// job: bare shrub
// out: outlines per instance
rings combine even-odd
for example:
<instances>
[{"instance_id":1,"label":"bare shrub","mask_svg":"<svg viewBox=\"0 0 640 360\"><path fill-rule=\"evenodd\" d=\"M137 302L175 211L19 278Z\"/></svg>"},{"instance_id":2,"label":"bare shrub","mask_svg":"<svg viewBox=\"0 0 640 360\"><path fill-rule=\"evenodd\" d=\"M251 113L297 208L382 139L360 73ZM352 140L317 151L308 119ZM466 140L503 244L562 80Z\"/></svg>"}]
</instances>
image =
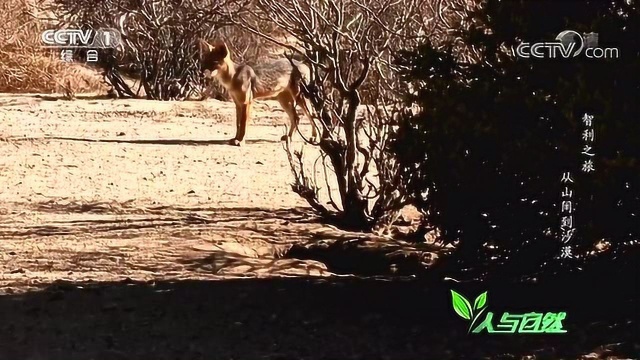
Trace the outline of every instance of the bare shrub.
<instances>
[{"instance_id":1,"label":"bare shrub","mask_svg":"<svg viewBox=\"0 0 640 360\"><path fill-rule=\"evenodd\" d=\"M305 199L321 215L332 218L346 228L371 229L392 223L397 212L410 201L403 191L394 157L388 150L389 136L393 130L393 119L404 111L402 92L394 60L395 51L418 43L425 34L422 12L427 0L377 0L371 1L349 0L257 0L250 16L237 23L242 27L283 47L304 58L311 70L310 79L303 79L303 89L310 101L324 130L320 142L308 142L320 149L321 157L309 167L303 151L287 148L295 180L292 189ZM267 29L255 25L268 20L283 33L284 37L273 36ZM317 179L319 173L323 175L326 194L320 196L321 188ZM363 106L363 93L366 89L368 105ZM320 161L323 168L319 172L312 169ZM295 38L294 45L283 39Z\"/></svg>"},{"instance_id":2,"label":"bare shrub","mask_svg":"<svg viewBox=\"0 0 640 360\"><path fill-rule=\"evenodd\" d=\"M120 31L123 42L120 51L106 51L101 55L99 64L105 71L105 76L120 96L136 96L138 92L133 90L123 78L123 74L140 79L140 84L148 98L166 100L187 98L202 87L203 78L200 74L196 39L201 37L208 38L218 29L225 25L225 19L221 13L232 15L240 11L249 1L235 0L123 0L54 0L56 14L68 25L76 27L103 28L114 28Z\"/></svg>"},{"instance_id":3,"label":"bare shrub","mask_svg":"<svg viewBox=\"0 0 640 360\"><path fill-rule=\"evenodd\" d=\"M400 209L413 201L404 187L394 153L389 148L391 135L396 131L398 120L418 110L405 101L413 91L410 85L401 81L399 76L401 68L396 61L398 53L427 41L437 44L456 44L457 33L451 29L468 26L466 13L475 2L459 0L294 0L290 1L268 0L256 0L254 9L237 24L257 35L276 43L301 57L310 67L310 79L302 79L304 90L324 131L320 142L307 142L319 148L321 156L315 160L308 158L310 152L287 148L294 179L293 190L306 200L322 216L331 218L346 228L386 230L394 222ZM260 27L260 21L269 21L281 30L282 36L275 36L267 29ZM462 48L453 50L464 55L474 50Z\"/></svg>"}]
</instances>

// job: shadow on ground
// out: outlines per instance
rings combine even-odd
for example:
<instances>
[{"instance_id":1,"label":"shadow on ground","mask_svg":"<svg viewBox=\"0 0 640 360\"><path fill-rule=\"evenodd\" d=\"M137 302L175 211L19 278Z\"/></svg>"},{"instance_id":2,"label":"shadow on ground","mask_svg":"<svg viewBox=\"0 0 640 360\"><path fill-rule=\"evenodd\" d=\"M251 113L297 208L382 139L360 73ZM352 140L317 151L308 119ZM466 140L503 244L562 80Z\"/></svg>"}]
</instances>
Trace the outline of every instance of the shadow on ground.
<instances>
[{"instance_id":1,"label":"shadow on ground","mask_svg":"<svg viewBox=\"0 0 640 360\"><path fill-rule=\"evenodd\" d=\"M629 286L620 288L613 282L597 279L586 281L567 279L550 286L491 286L482 289L476 285L457 289L470 297L489 289L488 304L493 312L567 311L565 326L569 333L561 335L468 335L466 322L455 315L450 305L449 284L426 284L420 281L391 281L352 279L276 278L217 281L191 281L144 283L55 284L42 291L0 297L0 359L368 359L521 359L525 355L532 359L576 359L585 354L626 358L634 358L640 349L638 339L637 296Z\"/></svg>"},{"instance_id":2,"label":"shadow on ground","mask_svg":"<svg viewBox=\"0 0 640 360\"><path fill-rule=\"evenodd\" d=\"M273 210L256 208L218 209L163 207L141 209L133 204L84 204L51 202L30 205L57 231L72 230L74 235L91 234L93 249L49 251L39 264L54 263L56 274L68 271L109 272L120 275L142 270L165 277L152 282L61 282L24 293L0 296L0 359L237 359L319 359L432 359L436 360L521 359L637 359L640 353L639 330L638 267L640 256L638 249L622 260L611 263L602 262L580 272L551 276L538 285L511 284L496 282L443 283L427 277L410 280L391 277L376 280L356 277L229 279L225 275L252 272L260 276L300 267L300 261L311 254L289 251L286 257L248 252L261 248L256 241L279 245L302 240L327 241L327 253L321 253L330 271L342 270L365 275L385 274L391 262L376 253L361 254L355 244L372 241L353 233L334 233L324 228L306 228L316 221L300 209ZM567 335L467 335L468 322L457 316L450 305L452 287L472 299L488 290L488 307L493 313L566 312ZM26 252L24 243L42 233L24 233L33 229L24 227L23 232L1 234L20 247L12 266L31 272L49 238L38 237L33 250ZM136 234L139 226L156 222L152 235L164 239L162 247L150 238L126 242L120 227L135 225L126 235ZM220 273L225 280L178 280ZM303 270L321 272L313 262ZM356 271L363 263L370 263L370 269ZM95 244L106 236L114 237L104 244ZM25 274L24 281L33 282L33 274ZM193 244L208 248L195 250L186 245ZM352 262L354 269L338 267ZM72 218L75 213L83 214L81 219ZM166 276L181 276L171 281ZM117 219L99 218L118 215Z\"/></svg>"},{"instance_id":3,"label":"shadow on ground","mask_svg":"<svg viewBox=\"0 0 640 360\"><path fill-rule=\"evenodd\" d=\"M141 208L129 203L107 202L71 202L63 203L49 201L32 203L27 206L20 204L14 206L16 214L25 210L32 211L39 215L38 222L23 223L18 227L11 222L0 223L0 238L7 237L16 238L38 236L47 236L84 234L90 231L94 236L115 231L127 231L141 235L146 234L138 230L153 229L175 229L185 227L191 228L201 226L200 230L210 228L223 228L227 223L233 229L238 229L239 224L251 223L255 226L255 231L267 233L274 230L267 225L266 231L257 225L280 223L287 225L294 222L298 224L319 224L318 219L302 208L271 209L252 207L221 208L195 207L155 206ZM280 230L286 230L285 226Z\"/></svg>"},{"instance_id":4,"label":"shadow on ground","mask_svg":"<svg viewBox=\"0 0 640 360\"><path fill-rule=\"evenodd\" d=\"M229 144L230 139L202 140L176 139L96 139L71 137L47 136L42 138L26 137L22 138L16 137L1 139L0 140L23 141L46 140L53 140L79 142L98 143L111 143L134 144L168 145L199 146L220 145L233 146ZM247 139L243 141L247 144L256 144L279 143L283 141L279 140L259 139Z\"/></svg>"}]
</instances>

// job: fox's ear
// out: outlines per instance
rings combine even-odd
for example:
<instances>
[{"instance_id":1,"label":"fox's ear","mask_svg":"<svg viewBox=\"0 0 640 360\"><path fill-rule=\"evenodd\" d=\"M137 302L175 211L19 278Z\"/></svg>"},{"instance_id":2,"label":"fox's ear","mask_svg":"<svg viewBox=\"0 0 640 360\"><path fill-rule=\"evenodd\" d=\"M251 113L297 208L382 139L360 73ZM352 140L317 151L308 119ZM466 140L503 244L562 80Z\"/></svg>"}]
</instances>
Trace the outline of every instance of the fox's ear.
<instances>
[{"instance_id":1,"label":"fox's ear","mask_svg":"<svg viewBox=\"0 0 640 360\"><path fill-rule=\"evenodd\" d=\"M216 52L219 53L222 58L228 58L230 55L228 48L228 47L225 42L221 40L217 40L216 42L215 40L214 47Z\"/></svg>"},{"instance_id":2,"label":"fox's ear","mask_svg":"<svg viewBox=\"0 0 640 360\"><path fill-rule=\"evenodd\" d=\"M198 42L199 48L202 53L205 54L210 52L213 51L214 47L206 41L203 39L199 39Z\"/></svg>"}]
</instances>

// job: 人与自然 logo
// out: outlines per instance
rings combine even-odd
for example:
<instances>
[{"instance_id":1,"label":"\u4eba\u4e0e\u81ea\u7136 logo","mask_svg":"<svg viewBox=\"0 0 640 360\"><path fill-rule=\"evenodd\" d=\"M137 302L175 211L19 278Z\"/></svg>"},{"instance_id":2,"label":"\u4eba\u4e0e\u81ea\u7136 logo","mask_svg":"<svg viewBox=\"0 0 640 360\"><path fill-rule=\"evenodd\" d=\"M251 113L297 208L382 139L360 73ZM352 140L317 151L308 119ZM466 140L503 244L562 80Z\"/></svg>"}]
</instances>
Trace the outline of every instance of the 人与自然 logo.
<instances>
[{"instance_id":1,"label":"\u4eba\u4e0e\u81ea\u7136 logo","mask_svg":"<svg viewBox=\"0 0 640 360\"><path fill-rule=\"evenodd\" d=\"M487 310L488 306L487 298L488 292L486 291L477 296L473 302L473 304L458 292L451 290L452 302L453 308L457 315L469 322L468 333L480 334L484 332L491 334L563 334L568 332L563 327L562 321L566 318L566 312L548 312L544 313L538 312L531 312L522 314L505 312L500 315Z\"/></svg>"}]
</instances>

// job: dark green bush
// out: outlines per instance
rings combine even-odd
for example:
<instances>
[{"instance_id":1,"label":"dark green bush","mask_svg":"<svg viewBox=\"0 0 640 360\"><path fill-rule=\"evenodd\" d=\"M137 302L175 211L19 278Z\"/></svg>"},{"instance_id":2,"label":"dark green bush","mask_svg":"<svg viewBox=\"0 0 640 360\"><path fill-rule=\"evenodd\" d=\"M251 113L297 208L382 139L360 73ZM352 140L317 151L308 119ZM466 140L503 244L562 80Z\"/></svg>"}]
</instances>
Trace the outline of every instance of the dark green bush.
<instances>
[{"instance_id":1,"label":"dark green bush","mask_svg":"<svg viewBox=\"0 0 640 360\"><path fill-rule=\"evenodd\" d=\"M411 69L404 75L418 90L413 100L422 107L421 114L402 121L394 146L404 169L404 177L429 225L439 228L444 241L460 241L458 249L463 258L474 261L487 244L497 245L499 259L506 259L524 269L527 264L537 267L560 252L560 207L563 172L570 171L575 181L572 185L576 234L570 243L575 255L583 254L603 239L615 246L640 238L640 117L638 95L640 91L640 14L637 1L508 1L488 0L481 9L471 15L472 25L458 33L457 42L440 45L425 44L415 51L401 55L401 61ZM520 42L553 41L559 32L569 29L582 33L598 32L600 47L618 47L620 56L616 59L590 59L583 56L551 59L517 58L513 51ZM581 167L584 160L581 117L585 112L593 114L595 173L583 173Z\"/></svg>"}]
</instances>

